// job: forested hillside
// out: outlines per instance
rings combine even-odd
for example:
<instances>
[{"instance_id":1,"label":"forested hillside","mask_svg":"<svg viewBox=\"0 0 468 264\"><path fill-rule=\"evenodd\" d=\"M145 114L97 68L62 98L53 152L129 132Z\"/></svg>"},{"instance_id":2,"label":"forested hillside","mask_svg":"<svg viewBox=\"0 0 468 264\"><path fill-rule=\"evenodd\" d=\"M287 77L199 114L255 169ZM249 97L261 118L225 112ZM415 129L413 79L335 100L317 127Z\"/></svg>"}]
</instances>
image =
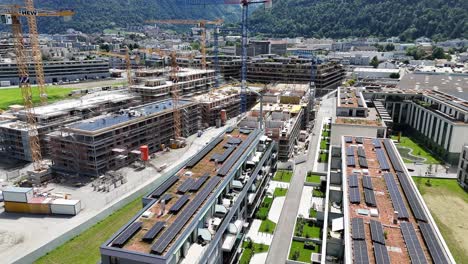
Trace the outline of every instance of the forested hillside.
<instances>
[{"instance_id":1,"label":"forested hillside","mask_svg":"<svg viewBox=\"0 0 468 264\"><path fill-rule=\"evenodd\" d=\"M305 36L310 37L328 37L337 38L353 36L359 37L376 36L386 37L399 36L406 40L414 39L421 36L431 37L437 39L468 37L468 1L464 0L273 0L273 9L267 10L260 8L251 16L250 25L252 31L274 36L283 37Z\"/></svg>"}]
</instances>

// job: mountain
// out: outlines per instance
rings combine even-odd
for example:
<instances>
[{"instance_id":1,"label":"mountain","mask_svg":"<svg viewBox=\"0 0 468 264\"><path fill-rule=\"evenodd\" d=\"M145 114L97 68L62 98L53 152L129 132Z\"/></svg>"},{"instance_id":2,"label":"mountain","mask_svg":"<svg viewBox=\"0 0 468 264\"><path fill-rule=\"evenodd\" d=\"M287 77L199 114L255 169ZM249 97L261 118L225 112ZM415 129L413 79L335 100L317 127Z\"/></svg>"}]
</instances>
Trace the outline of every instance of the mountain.
<instances>
[{"instance_id":1,"label":"mountain","mask_svg":"<svg viewBox=\"0 0 468 264\"><path fill-rule=\"evenodd\" d=\"M464 0L273 0L273 6L271 10L260 8L254 12L250 19L250 29L254 32L277 37L293 37L297 36L312 37L329 37L333 38L374 36L383 37L399 36L404 40L409 40L424 36L436 39L458 38L463 37L468 39L468 1Z\"/></svg>"},{"instance_id":2,"label":"mountain","mask_svg":"<svg viewBox=\"0 0 468 264\"><path fill-rule=\"evenodd\" d=\"M184 6L176 5L174 0L36 0L35 3L36 8L40 8L57 10L64 9L72 9L76 12L71 21L66 22L60 18L38 18L38 26L40 33L60 33L64 32L69 28L73 28L87 33L102 32L102 30L117 27L143 25L145 20L156 19L208 19L223 18L227 21L239 21L239 7L235 6L214 5L206 6ZM22 5L24 1L15 1Z\"/></svg>"}]
</instances>

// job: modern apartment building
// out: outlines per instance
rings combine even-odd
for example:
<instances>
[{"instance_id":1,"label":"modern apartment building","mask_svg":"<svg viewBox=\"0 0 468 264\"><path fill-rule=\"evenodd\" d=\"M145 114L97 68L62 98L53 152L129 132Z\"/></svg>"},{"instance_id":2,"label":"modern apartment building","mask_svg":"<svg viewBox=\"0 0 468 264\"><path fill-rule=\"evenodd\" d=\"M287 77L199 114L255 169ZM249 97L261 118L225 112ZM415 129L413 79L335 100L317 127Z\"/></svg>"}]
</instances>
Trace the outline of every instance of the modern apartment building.
<instances>
[{"instance_id":1,"label":"modern apartment building","mask_svg":"<svg viewBox=\"0 0 468 264\"><path fill-rule=\"evenodd\" d=\"M276 165L274 157L275 143L257 130L232 128L216 138L186 163L165 174L159 186L143 198L143 209L130 221L100 247L102 264L172 263L236 263L240 256L240 250L246 234L247 223L253 216L263 197L266 185Z\"/></svg>"},{"instance_id":2,"label":"modern apartment building","mask_svg":"<svg viewBox=\"0 0 468 264\"><path fill-rule=\"evenodd\" d=\"M460 160L458 166L458 168L457 179L460 185L467 191L468 191L468 145L464 145L460 155Z\"/></svg>"}]
</instances>

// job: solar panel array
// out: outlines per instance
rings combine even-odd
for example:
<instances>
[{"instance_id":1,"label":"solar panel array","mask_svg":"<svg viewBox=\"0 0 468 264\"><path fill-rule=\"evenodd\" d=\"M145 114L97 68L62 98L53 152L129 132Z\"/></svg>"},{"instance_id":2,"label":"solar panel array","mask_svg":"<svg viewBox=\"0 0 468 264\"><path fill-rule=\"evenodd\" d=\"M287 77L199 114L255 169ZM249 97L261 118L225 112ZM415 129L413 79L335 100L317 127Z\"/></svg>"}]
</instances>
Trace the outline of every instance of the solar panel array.
<instances>
[{"instance_id":1,"label":"solar panel array","mask_svg":"<svg viewBox=\"0 0 468 264\"><path fill-rule=\"evenodd\" d=\"M255 133L251 133L247 138L247 139L242 142L237 149L237 150L223 165L218 171L218 175L221 176L226 176L236 162L237 162L244 152L250 145L257 136L259 132L258 130L254 130Z\"/></svg>"},{"instance_id":2,"label":"solar panel array","mask_svg":"<svg viewBox=\"0 0 468 264\"><path fill-rule=\"evenodd\" d=\"M363 144L364 142L364 138L362 137L355 137L355 142L358 144Z\"/></svg>"},{"instance_id":3,"label":"solar panel array","mask_svg":"<svg viewBox=\"0 0 468 264\"><path fill-rule=\"evenodd\" d=\"M353 138L349 136L345 136L347 137L344 137L345 143L352 143L353 142Z\"/></svg>"},{"instance_id":4,"label":"solar panel array","mask_svg":"<svg viewBox=\"0 0 468 264\"><path fill-rule=\"evenodd\" d=\"M405 219L409 218L409 214L405 204L402 198L401 194L395 181L394 176L392 173L385 173L384 176L385 181L391 198L394 209L398 212L398 218L401 219Z\"/></svg>"},{"instance_id":5,"label":"solar panel array","mask_svg":"<svg viewBox=\"0 0 468 264\"><path fill-rule=\"evenodd\" d=\"M403 168L400 163L398 157L397 159L397 155L393 149L391 145L392 144L390 139L387 139L383 141L391 162L395 171L400 172L404 172Z\"/></svg>"},{"instance_id":6,"label":"solar panel array","mask_svg":"<svg viewBox=\"0 0 468 264\"><path fill-rule=\"evenodd\" d=\"M384 150L380 149L376 149L377 158L380 166L381 171L382 170L390 170L390 166L386 158Z\"/></svg>"},{"instance_id":7,"label":"solar panel array","mask_svg":"<svg viewBox=\"0 0 468 264\"><path fill-rule=\"evenodd\" d=\"M161 197L159 200L160 202L165 201L163 202L168 203L173 197L173 195L169 193L167 193L162 196Z\"/></svg>"},{"instance_id":8,"label":"solar panel array","mask_svg":"<svg viewBox=\"0 0 468 264\"><path fill-rule=\"evenodd\" d=\"M370 176L363 176L362 179L363 187L368 189L373 190L372 179Z\"/></svg>"},{"instance_id":9,"label":"solar panel array","mask_svg":"<svg viewBox=\"0 0 468 264\"><path fill-rule=\"evenodd\" d=\"M368 168L368 164L366 158L364 157L358 157L359 166L363 168Z\"/></svg>"},{"instance_id":10,"label":"solar panel array","mask_svg":"<svg viewBox=\"0 0 468 264\"><path fill-rule=\"evenodd\" d=\"M226 133L232 133L234 131L235 127L233 126L231 126L226 129Z\"/></svg>"},{"instance_id":11,"label":"solar panel array","mask_svg":"<svg viewBox=\"0 0 468 264\"><path fill-rule=\"evenodd\" d=\"M358 146L358 150L357 152L359 157L367 158L366 157L366 156L364 148L360 146L359 148Z\"/></svg>"},{"instance_id":12,"label":"solar panel array","mask_svg":"<svg viewBox=\"0 0 468 264\"><path fill-rule=\"evenodd\" d=\"M241 140L243 139L239 138L232 137L228 139L227 143L234 145L237 145L241 143L243 141Z\"/></svg>"},{"instance_id":13,"label":"solar panel array","mask_svg":"<svg viewBox=\"0 0 468 264\"><path fill-rule=\"evenodd\" d=\"M159 186L156 190L152 192L151 197L155 198L159 198L162 195L174 184L179 180L179 177L177 175L173 175Z\"/></svg>"},{"instance_id":14,"label":"solar panel array","mask_svg":"<svg viewBox=\"0 0 468 264\"><path fill-rule=\"evenodd\" d=\"M346 155L349 156L354 156L354 147L352 146L348 146L346 149Z\"/></svg>"},{"instance_id":15,"label":"solar panel array","mask_svg":"<svg viewBox=\"0 0 468 264\"><path fill-rule=\"evenodd\" d=\"M176 202L169 210L169 212L174 213L175 213L179 212L182 207L189 201L189 195L184 195L180 197Z\"/></svg>"},{"instance_id":16,"label":"solar panel array","mask_svg":"<svg viewBox=\"0 0 468 264\"><path fill-rule=\"evenodd\" d=\"M196 181L192 178L188 178L178 187L177 191L180 193L185 193L189 191L189 190L195 182Z\"/></svg>"},{"instance_id":17,"label":"solar panel array","mask_svg":"<svg viewBox=\"0 0 468 264\"><path fill-rule=\"evenodd\" d=\"M151 229L146 232L142 239L144 241L149 243L153 241L156 236L162 231L165 225L165 222L163 221L159 221L154 224Z\"/></svg>"},{"instance_id":18,"label":"solar panel array","mask_svg":"<svg viewBox=\"0 0 468 264\"><path fill-rule=\"evenodd\" d=\"M381 142L377 139L373 139L372 141L374 148L381 148Z\"/></svg>"},{"instance_id":19,"label":"solar panel array","mask_svg":"<svg viewBox=\"0 0 468 264\"><path fill-rule=\"evenodd\" d=\"M223 141L224 137L225 136L221 135L211 142L204 148L199 152L192 158L190 160L187 164L186 167L190 167L189 168L193 167L205 156L218 144L222 141Z\"/></svg>"},{"instance_id":20,"label":"solar panel array","mask_svg":"<svg viewBox=\"0 0 468 264\"><path fill-rule=\"evenodd\" d=\"M366 264L370 263L368 253L366 241L360 240L353 240L353 251L354 259L353 263L358 264Z\"/></svg>"},{"instance_id":21,"label":"solar panel array","mask_svg":"<svg viewBox=\"0 0 468 264\"><path fill-rule=\"evenodd\" d=\"M376 201L375 195L373 190L365 189L364 188L364 192L365 200L366 204L372 206L377 206Z\"/></svg>"},{"instance_id":22,"label":"solar panel array","mask_svg":"<svg viewBox=\"0 0 468 264\"><path fill-rule=\"evenodd\" d=\"M240 129L239 132L243 134L249 134L253 131L250 129Z\"/></svg>"},{"instance_id":23,"label":"solar panel array","mask_svg":"<svg viewBox=\"0 0 468 264\"><path fill-rule=\"evenodd\" d=\"M349 187L358 187L358 175L354 173L355 174L350 175L349 178Z\"/></svg>"},{"instance_id":24,"label":"solar panel array","mask_svg":"<svg viewBox=\"0 0 468 264\"><path fill-rule=\"evenodd\" d=\"M352 238L355 240L365 240L365 231L364 222L362 218L352 218L352 223L351 221L352 227Z\"/></svg>"},{"instance_id":25,"label":"solar panel array","mask_svg":"<svg viewBox=\"0 0 468 264\"><path fill-rule=\"evenodd\" d=\"M346 160L347 166L355 166L356 164L355 165L355 160L354 156L347 156Z\"/></svg>"},{"instance_id":26,"label":"solar panel array","mask_svg":"<svg viewBox=\"0 0 468 264\"><path fill-rule=\"evenodd\" d=\"M331 162L331 169L336 170L341 169L341 158L332 157Z\"/></svg>"},{"instance_id":27,"label":"solar panel array","mask_svg":"<svg viewBox=\"0 0 468 264\"><path fill-rule=\"evenodd\" d=\"M450 263L446 256L442 247L438 242L438 240L433 230L430 225L430 224L422 222L419 222L420 231L421 231L424 240L428 248L428 250L434 263L439 264L443 264Z\"/></svg>"},{"instance_id":28,"label":"solar panel array","mask_svg":"<svg viewBox=\"0 0 468 264\"><path fill-rule=\"evenodd\" d=\"M407 199L414 216L417 220L419 220L427 222L427 219L424 211L419 201L416 196L415 191L411 188L409 180L406 174L398 172L397 175L405 195Z\"/></svg>"},{"instance_id":29,"label":"solar panel array","mask_svg":"<svg viewBox=\"0 0 468 264\"><path fill-rule=\"evenodd\" d=\"M174 239L184 226L199 208L204 201L205 201L221 180L223 178L217 177L212 177L208 182L204 188L199 192L197 194L190 204L181 212L173 224L163 233L152 247L151 250L158 254L162 254L173 239Z\"/></svg>"},{"instance_id":30,"label":"solar panel array","mask_svg":"<svg viewBox=\"0 0 468 264\"><path fill-rule=\"evenodd\" d=\"M408 222L401 222L400 225L401 229L406 245L412 263L419 264L427 263L426 257L425 256L421 245L417 237L416 232L412 224Z\"/></svg>"},{"instance_id":31,"label":"solar panel array","mask_svg":"<svg viewBox=\"0 0 468 264\"><path fill-rule=\"evenodd\" d=\"M376 264L391 264L387 248L385 247L387 246L377 243L373 243L374 248L374 252L375 260Z\"/></svg>"},{"instance_id":32,"label":"solar panel array","mask_svg":"<svg viewBox=\"0 0 468 264\"><path fill-rule=\"evenodd\" d=\"M199 190L204 183L208 180L209 176L208 172L207 174L206 174L201 177L194 183L190 189L191 192L194 192Z\"/></svg>"},{"instance_id":33,"label":"solar panel array","mask_svg":"<svg viewBox=\"0 0 468 264\"><path fill-rule=\"evenodd\" d=\"M359 188L349 188L349 192L350 200L351 203L360 203L360 199L361 200Z\"/></svg>"},{"instance_id":34,"label":"solar panel array","mask_svg":"<svg viewBox=\"0 0 468 264\"><path fill-rule=\"evenodd\" d=\"M379 221L374 220L370 220L370 224L371 236L372 241L385 245L385 240L384 233L382 225Z\"/></svg>"},{"instance_id":35,"label":"solar panel array","mask_svg":"<svg viewBox=\"0 0 468 264\"><path fill-rule=\"evenodd\" d=\"M228 148L221 154L216 153L211 156L210 160L215 160L220 163L223 163L232 153L235 149L236 147L234 146L232 146Z\"/></svg>"},{"instance_id":36,"label":"solar panel array","mask_svg":"<svg viewBox=\"0 0 468 264\"><path fill-rule=\"evenodd\" d=\"M112 242L112 246L119 247L123 247L126 242L137 232L142 228L142 222L134 222L126 229Z\"/></svg>"}]
</instances>

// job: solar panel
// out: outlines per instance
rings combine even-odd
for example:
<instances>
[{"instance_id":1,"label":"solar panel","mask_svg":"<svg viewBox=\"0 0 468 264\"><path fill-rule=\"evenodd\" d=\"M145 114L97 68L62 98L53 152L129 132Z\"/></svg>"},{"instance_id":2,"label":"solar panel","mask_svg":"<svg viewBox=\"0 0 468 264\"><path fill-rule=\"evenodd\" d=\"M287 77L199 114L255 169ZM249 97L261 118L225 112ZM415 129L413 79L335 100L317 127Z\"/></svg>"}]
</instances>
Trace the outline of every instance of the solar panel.
<instances>
[{"instance_id":1,"label":"solar panel","mask_svg":"<svg viewBox=\"0 0 468 264\"><path fill-rule=\"evenodd\" d=\"M373 243L374 248L374 252L375 260L376 264L391 264L387 248L385 247L387 246L377 243Z\"/></svg>"},{"instance_id":2,"label":"solar panel","mask_svg":"<svg viewBox=\"0 0 468 264\"><path fill-rule=\"evenodd\" d=\"M174 184L179 180L178 176L174 175L173 175L159 186L151 195L154 198L158 198L165 192Z\"/></svg>"},{"instance_id":3,"label":"solar panel","mask_svg":"<svg viewBox=\"0 0 468 264\"><path fill-rule=\"evenodd\" d=\"M378 160L380 167L381 170L390 170L390 166L385 156L384 150L380 149L376 149L376 152Z\"/></svg>"},{"instance_id":4,"label":"solar panel","mask_svg":"<svg viewBox=\"0 0 468 264\"><path fill-rule=\"evenodd\" d=\"M349 187L358 187L358 176L357 174L353 174L349 176Z\"/></svg>"},{"instance_id":5,"label":"solar panel","mask_svg":"<svg viewBox=\"0 0 468 264\"><path fill-rule=\"evenodd\" d=\"M112 246L118 247L122 247L132 236L142 228L142 222L134 222L126 229L112 242Z\"/></svg>"},{"instance_id":6,"label":"solar panel","mask_svg":"<svg viewBox=\"0 0 468 264\"><path fill-rule=\"evenodd\" d=\"M364 176L362 177L363 187L368 189L373 190L372 179L370 176Z\"/></svg>"},{"instance_id":7,"label":"solar panel","mask_svg":"<svg viewBox=\"0 0 468 264\"><path fill-rule=\"evenodd\" d=\"M215 158L218 162L223 163L232 153L235 149L237 147L233 146L228 148L221 154L217 154L219 155ZM213 157L212 158L213 160Z\"/></svg>"},{"instance_id":8,"label":"solar panel","mask_svg":"<svg viewBox=\"0 0 468 264\"><path fill-rule=\"evenodd\" d=\"M350 146L346 148L346 155L349 156L354 156L354 147L352 146Z\"/></svg>"},{"instance_id":9,"label":"solar panel","mask_svg":"<svg viewBox=\"0 0 468 264\"><path fill-rule=\"evenodd\" d=\"M346 136L345 138L344 136L345 143L352 143L353 142L353 138L348 136Z\"/></svg>"},{"instance_id":10,"label":"solar panel","mask_svg":"<svg viewBox=\"0 0 468 264\"><path fill-rule=\"evenodd\" d=\"M331 166L330 166L332 170L336 170L341 169L341 160L340 158L332 157L331 162Z\"/></svg>"},{"instance_id":11,"label":"solar panel","mask_svg":"<svg viewBox=\"0 0 468 264\"><path fill-rule=\"evenodd\" d=\"M364 222L362 218L352 218L352 238L355 240L365 240L365 231Z\"/></svg>"},{"instance_id":12,"label":"solar panel","mask_svg":"<svg viewBox=\"0 0 468 264\"><path fill-rule=\"evenodd\" d=\"M234 131L235 127L233 126L231 126L226 129L226 133L232 133Z\"/></svg>"},{"instance_id":13,"label":"solar panel","mask_svg":"<svg viewBox=\"0 0 468 264\"><path fill-rule=\"evenodd\" d=\"M218 137L211 142L204 148L193 157L190 160L186 165L186 167L193 167L205 156L218 144L224 139L224 136L222 135Z\"/></svg>"},{"instance_id":14,"label":"solar panel","mask_svg":"<svg viewBox=\"0 0 468 264\"><path fill-rule=\"evenodd\" d=\"M370 220L370 224L371 236L372 241L385 245L385 241L383 228L380 222L375 220Z\"/></svg>"},{"instance_id":15,"label":"solar panel","mask_svg":"<svg viewBox=\"0 0 468 264\"><path fill-rule=\"evenodd\" d=\"M349 188L349 192L350 200L351 203L360 203L361 198L360 197L360 193L359 188Z\"/></svg>"},{"instance_id":16,"label":"solar panel","mask_svg":"<svg viewBox=\"0 0 468 264\"><path fill-rule=\"evenodd\" d=\"M175 213L179 212L182 207L189 201L189 195L182 195L177 201L169 210L170 211L168 212Z\"/></svg>"},{"instance_id":17,"label":"solar panel","mask_svg":"<svg viewBox=\"0 0 468 264\"><path fill-rule=\"evenodd\" d=\"M438 241L434 232L430 224L422 222L419 222L419 226L424 240L428 248L428 250L434 263L438 264L440 263L441 264L450 263L450 262L447 258L442 247Z\"/></svg>"},{"instance_id":18,"label":"solar panel","mask_svg":"<svg viewBox=\"0 0 468 264\"><path fill-rule=\"evenodd\" d=\"M363 144L364 142L364 138L362 137L355 137L355 142L358 144Z\"/></svg>"},{"instance_id":19,"label":"solar panel","mask_svg":"<svg viewBox=\"0 0 468 264\"><path fill-rule=\"evenodd\" d=\"M400 172L404 172L403 168L400 163L394 150L393 149L391 144L392 144L390 139L386 139L385 141L384 139L384 144L391 162L395 171Z\"/></svg>"},{"instance_id":20,"label":"solar panel","mask_svg":"<svg viewBox=\"0 0 468 264\"><path fill-rule=\"evenodd\" d=\"M366 241L362 240L354 240L353 243L353 255L354 259L353 263L358 264L366 264L370 263L368 253Z\"/></svg>"},{"instance_id":21,"label":"solar panel","mask_svg":"<svg viewBox=\"0 0 468 264\"><path fill-rule=\"evenodd\" d=\"M227 143L234 145L237 145L241 143L243 141L241 140L243 139L239 138L232 137L228 139Z\"/></svg>"},{"instance_id":22,"label":"solar panel","mask_svg":"<svg viewBox=\"0 0 468 264\"><path fill-rule=\"evenodd\" d=\"M416 196L415 191L416 190L412 189L407 175L403 173L398 172L397 175L403 190L414 216L417 220L419 220L427 222L427 219L424 211L419 201Z\"/></svg>"},{"instance_id":23,"label":"solar panel","mask_svg":"<svg viewBox=\"0 0 468 264\"><path fill-rule=\"evenodd\" d=\"M177 191L180 193L184 193L188 192L191 187L192 187L195 182L195 180L191 178L187 178L178 188Z\"/></svg>"},{"instance_id":24,"label":"solar panel","mask_svg":"<svg viewBox=\"0 0 468 264\"><path fill-rule=\"evenodd\" d=\"M365 189L364 190L365 200L366 204L371 206L375 206L377 205L376 202L375 195L373 190Z\"/></svg>"},{"instance_id":25,"label":"solar panel","mask_svg":"<svg viewBox=\"0 0 468 264\"><path fill-rule=\"evenodd\" d=\"M166 204L167 203L173 198L173 195L169 193L167 193L165 194L158 200L162 202L163 200Z\"/></svg>"},{"instance_id":26,"label":"solar panel","mask_svg":"<svg viewBox=\"0 0 468 264\"><path fill-rule=\"evenodd\" d=\"M247 139L242 142L234 153L223 165L218 171L218 175L221 176L226 176L233 166L239 159L244 152L250 145L257 136L259 132L259 130L254 130L255 133L251 133L247 138Z\"/></svg>"},{"instance_id":27,"label":"solar panel","mask_svg":"<svg viewBox=\"0 0 468 264\"><path fill-rule=\"evenodd\" d=\"M358 158L359 166L363 168L368 168L368 164L366 158L362 157L360 157Z\"/></svg>"},{"instance_id":28,"label":"solar panel","mask_svg":"<svg viewBox=\"0 0 468 264\"><path fill-rule=\"evenodd\" d=\"M358 151L357 152L359 157L363 157L365 158L366 156L365 151L363 147L358 147Z\"/></svg>"},{"instance_id":29,"label":"solar panel","mask_svg":"<svg viewBox=\"0 0 468 264\"><path fill-rule=\"evenodd\" d=\"M191 202L179 215L173 224L169 226L163 234L159 237L155 243L151 248L152 252L159 254L162 254L170 243L177 235L180 231L208 197L222 179L221 177L212 177L201 191L199 191L195 197Z\"/></svg>"},{"instance_id":30,"label":"solar panel","mask_svg":"<svg viewBox=\"0 0 468 264\"><path fill-rule=\"evenodd\" d=\"M194 183L190 189L190 191L195 192L193 191L198 191L202 185L206 182L206 179L207 181L209 177L210 176L205 174L205 175L201 177Z\"/></svg>"},{"instance_id":31,"label":"solar panel","mask_svg":"<svg viewBox=\"0 0 468 264\"><path fill-rule=\"evenodd\" d=\"M372 140L374 148L381 148L381 144L379 140L377 139L373 139L373 142Z\"/></svg>"},{"instance_id":32,"label":"solar panel","mask_svg":"<svg viewBox=\"0 0 468 264\"><path fill-rule=\"evenodd\" d=\"M347 166L355 166L355 158L352 156L348 156L346 159Z\"/></svg>"},{"instance_id":33,"label":"solar panel","mask_svg":"<svg viewBox=\"0 0 468 264\"><path fill-rule=\"evenodd\" d=\"M147 231L145 235L143 236L142 240L149 243L150 242L152 242L155 237L161 232L165 225L165 222L163 221L159 221L154 224L151 229Z\"/></svg>"},{"instance_id":34,"label":"solar panel","mask_svg":"<svg viewBox=\"0 0 468 264\"><path fill-rule=\"evenodd\" d=\"M336 147L332 147L331 152L332 157L341 157L341 148Z\"/></svg>"},{"instance_id":35,"label":"solar panel","mask_svg":"<svg viewBox=\"0 0 468 264\"><path fill-rule=\"evenodd\" d=\"M409 214L405 204L403 200L399 189L395 181L394 176L392 173L386 173L385 172L384 177L390 196L394 208L398 213L398 218L401 219L405 219L409 218Z\"/></svg>"},{"instance_id":36,"label":"solar panel","mask_svg":"<svg viewBox=\"0 0 468 264\"><path fill-rule=\"evenodd\" d=\"M425 256L421 245L417 237L416 232L412 224L408 222L401 222L400 225L401 229L411 261L413 263L414 263L418 264L427 263L427 261Z\"/></svg>"}]
</instances>

